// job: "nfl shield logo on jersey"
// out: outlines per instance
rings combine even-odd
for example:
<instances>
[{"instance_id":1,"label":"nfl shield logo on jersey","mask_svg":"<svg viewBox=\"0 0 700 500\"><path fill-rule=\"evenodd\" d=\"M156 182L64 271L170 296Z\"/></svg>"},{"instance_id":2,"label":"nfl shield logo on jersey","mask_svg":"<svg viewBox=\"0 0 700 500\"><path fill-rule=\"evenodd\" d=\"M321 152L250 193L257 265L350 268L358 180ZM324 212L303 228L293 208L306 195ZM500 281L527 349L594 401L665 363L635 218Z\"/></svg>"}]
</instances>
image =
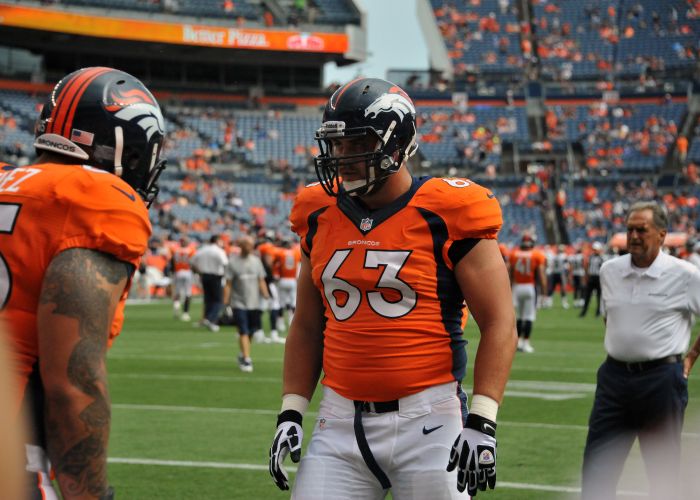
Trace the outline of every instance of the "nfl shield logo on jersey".
<instances>
[{"instance_id":1,"label":"nfl shield logo on jersey","mask_svg":"<svg viewBox=\"0 0 700 500\"><path fill-rule=\"evenodd\" d=\"M373 219L369 218L365 218L361 220L360 225L360 230L363 231L369 231L372 227L373 223Z\"/></svg>"}]
</instances>

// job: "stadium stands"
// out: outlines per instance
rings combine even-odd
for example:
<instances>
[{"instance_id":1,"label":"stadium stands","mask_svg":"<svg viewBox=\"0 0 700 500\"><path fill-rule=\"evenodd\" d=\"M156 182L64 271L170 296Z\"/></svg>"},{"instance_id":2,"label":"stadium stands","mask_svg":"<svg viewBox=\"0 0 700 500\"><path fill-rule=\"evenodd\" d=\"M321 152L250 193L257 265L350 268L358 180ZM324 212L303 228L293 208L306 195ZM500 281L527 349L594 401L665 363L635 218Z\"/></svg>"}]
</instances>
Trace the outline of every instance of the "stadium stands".
<instances>
[{"instance_id":1,"label":"stadium stands","mask_svg":"<svg viewBox=\"0 0 700 500\"><path fill-rule=\"evenodd\" d=\"M561 208L568 240L595 239L602 241L621 224L616 218L623 196L653 197L667 194L652 188L663 173L670 187L687 189L687 199L696 196L700 158L700 125L685 126L690 114L686 97L680 94L641 98L641 90L659 91L666 77L681 84L699 64L700 16L697 5L683 0L613 0L532 0L526 3L498 0L431 0L436 22L453 63L455 78L451 89L463 88L464 82L496 82L489 97L472 95L462 104L453 104L450 85L431 88L423 83L415 91L419 130L419 162L436 175L482 176L502 201L506 222L501 238L515 243L524 229L545 236L545 213L551 201L546 192L556 190L560 181L567 199ZM164 179L163 194L153 217L161 232L188 231L201 238L232 223L255 225L264 213L265 223L285 227L289 201L282 193L313 177L312 159L318 152L313 136L321 117L320 106L298 107L293 97L271 109L255 106L243 108L247 101L225 99L215 106L205 100L178 100L177 95L163 104L168 133L165 154L171 166ZM62 0L63 6L103 8L135 15L165 13L198 18L242 19L261 23L268 4L260 0L111 0ZM40 99L30 91L0 89L0 148L6 160L21 164L32 161L33 125ZM274 22L342 26L361 23L360 14L352 0L277 0ZM570 155L566 160L567 174L549 184L514 171L503 169L506 147L535 153L540 143L563 158L574 144L582 151L581 169ZM540 82L572 82L571 89L585 93L564 98L543 96L546 127L542 138L521 82L534 78ZM689 207L682 197L666 200L678 208L678 221L696 212L692 200ZM603 91L626 89L630 81L640 93L609 99ZM683 156L675 152L682 128L688 139ZM671 158L681 159L678 171L666 172ZM599 191L594 199L588 197L589 184ZM239 172L233 178L222 164Z\"/></svg>"},{"instance_id":2,"label":"stadium stands","mask_svg":"<svg viewBox=\"0 0 700 500\"><path fill-rule=\"evenodd\" d=\"M520 39L520 28L515 5L504 9L500 7L498 0L486 0L476 3L460 0L447 4L439 0L432 0L436 21L444 39L457 74L462 75L471 73L515 75L523 70L524 62Z\"/></svg>"}]
</instances>

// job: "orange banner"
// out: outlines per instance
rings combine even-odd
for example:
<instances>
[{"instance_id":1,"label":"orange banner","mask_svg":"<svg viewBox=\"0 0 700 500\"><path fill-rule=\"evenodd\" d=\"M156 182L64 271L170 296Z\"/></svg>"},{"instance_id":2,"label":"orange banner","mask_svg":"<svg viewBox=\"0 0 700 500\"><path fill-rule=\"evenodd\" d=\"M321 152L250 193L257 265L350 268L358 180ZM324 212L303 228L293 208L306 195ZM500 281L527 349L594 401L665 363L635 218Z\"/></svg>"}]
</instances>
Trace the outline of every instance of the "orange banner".
<instances>
[{"instance_id":1,"label":"orange banner","mask_svg":"<svg viewBox=\"0 0 700 500\"><path fill-rule=\"evenodd\" d=\"M197 24L157 22L153 21L86 15L42 8L22 7L14 5L0 4L0 25L93 37L173 44L195 45L221 48L276 51L329 53L344 54L348 49L348 35L341 33L323 33L241 28Z\"/></svg>"}]
</instances>

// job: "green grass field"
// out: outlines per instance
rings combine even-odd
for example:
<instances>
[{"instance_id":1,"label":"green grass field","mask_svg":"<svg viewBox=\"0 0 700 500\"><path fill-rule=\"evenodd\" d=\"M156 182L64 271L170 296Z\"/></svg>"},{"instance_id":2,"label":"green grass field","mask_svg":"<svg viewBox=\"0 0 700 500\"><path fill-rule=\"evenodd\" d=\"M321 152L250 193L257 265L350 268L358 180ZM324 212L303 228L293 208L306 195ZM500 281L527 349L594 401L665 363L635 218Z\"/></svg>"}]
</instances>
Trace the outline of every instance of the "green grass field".
<instances>
[{"instance_id":1,"label":"green grass field","mask_svg":"<svg viewBox=\"0 0 700 500\"><path fill-rule=\"evenodd\" d=\"M232 326L215 333L173 319L169 302L144 305L129 305L124 330L109 353L108 364L113 411L109 475L120 499L265 499L288 498L290 493L278 491L267 473L267 455L280 403L283 345L253 344L254 373L241 374L236 363L237 341ZM477 495L480 499L572 499L577 497L581 459L595 384L595 373L604 356L602 320L591 316L579 320L577 309L564 310L558 307L540 312L531 338L536 352L527 356L518 352L498 420L498 489ZM700 365L690 379L690 404L686 415L684 476L690 478L700 464ZM619 488L626 493L619 498L637 498L647 490L643 464L636 447L630 456ZM479 338L471 323L467 330L470 364ZM308 441L314 423L313 414L305 419L305 434ZM200 304L194 304L193 318L200 314ZM310 412L315 410L319 401L315 396Z\"/></svg>"}]
</instances>

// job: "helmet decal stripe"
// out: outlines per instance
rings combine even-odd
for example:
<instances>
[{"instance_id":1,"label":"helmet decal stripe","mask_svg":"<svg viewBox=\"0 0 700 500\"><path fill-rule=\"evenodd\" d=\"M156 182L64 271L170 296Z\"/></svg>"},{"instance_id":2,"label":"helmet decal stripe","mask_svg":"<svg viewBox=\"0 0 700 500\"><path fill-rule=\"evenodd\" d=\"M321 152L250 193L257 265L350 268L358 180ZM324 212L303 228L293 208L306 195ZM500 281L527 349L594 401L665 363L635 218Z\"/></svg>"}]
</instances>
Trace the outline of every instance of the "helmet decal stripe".
<instances>
[{"instance_id":1,"label":"helmet decal stripe","mask_svg":"<svg viewBox=\"0 0 700 500\"><path fill-rule=\"evenodd\" d=\"M336 108L340 100L342 95L356 82L364 78L358 77L348 83L342 87L337 90L331 97L329 104L332 109Z\"/></svg>"},{"instance_id":2,"label":"helmet decal stripe","mask_svg":"<svg viewBox=\"0 0 700 500\"><path fill-rule=\"evenodd\" d=\"M62 135L69 136L72 127L73 119L81 98L85 91L94 80L101 75L110 71L112 71L108 68L94 68L95 71L86 76L81 82L80 86L72 97L67 119L65 121L62 125Z\"/></svg>"},{"instance_id":3,"label":"helmet decal stripe","mask_svg":"<svg viewBox=\"0 0 700 500\"><path fill-rule=\"evenodd\" d=\"M75 96L82 86L85 81L93 74L103 68L89 68L78 74L70 83L70 88L67 88L65 92L62 92L61 100L57 104L52 115L52 132L65 136L68 133L63 131L66 116L74 102Z\"/></svg>"},{"instance_id":4,"label":"helmet decal stripe","mask_svg":"<svg viewBox=\"0 0 700 500\"><path fill-rule=\"evenodd\" d=\"M64 83L60 93L53 103L54 106L46 130L47 133L55 132L55 126L57 115L66 100L66 96L71 93L73 88L77 83L85 72L86 71L81 71L68 81Z\"/></svg>"}]
</instances>

